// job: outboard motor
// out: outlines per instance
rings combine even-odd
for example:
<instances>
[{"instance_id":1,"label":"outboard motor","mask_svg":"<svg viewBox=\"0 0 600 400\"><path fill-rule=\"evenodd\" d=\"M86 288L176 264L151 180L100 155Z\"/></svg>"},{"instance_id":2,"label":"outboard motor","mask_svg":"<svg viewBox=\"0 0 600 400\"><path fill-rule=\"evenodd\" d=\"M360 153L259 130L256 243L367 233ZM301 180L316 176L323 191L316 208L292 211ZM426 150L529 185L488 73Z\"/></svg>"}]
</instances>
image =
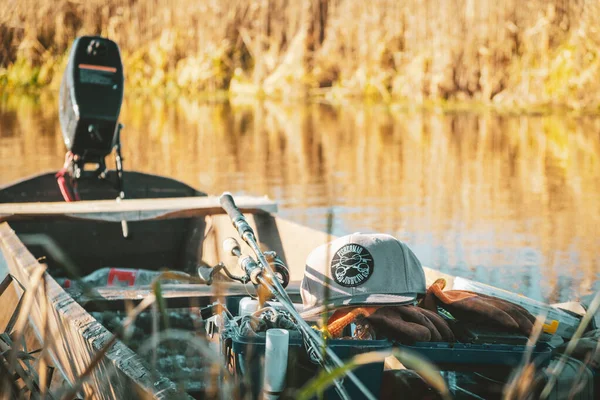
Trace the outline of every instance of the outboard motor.
<instances>
[{"instance_id":1,"label":"outboard motor","mask_svg":"<svg viewBox=\"0 0 600 400\"><path fill-rule=\"evenodd\" d=\"M78 181L85 178L106 179L106 168L105 159L114 149L116 158L118 200L124 198L122 158L121 154L120 133L123 125L118 122L124 93L124 72L119 47L114 41L98 36L81 36L74 41L60 87L59 102L59 116L64 142L68 150L64 167L57 175L58 184L65 200L69 201L80 200L77 185ZM90 164L96 164L96 169L84 168ZM125 224L123 235L127 236ZM66 184L69 177L71 185Z\"/></svg>"},{"instance_id":2,"label":"outboard motor","mask_svg":"<svg viewBox=\"0 0 600 400\"><path fill-rule=\"evenodd\" d=\"M84 36L77 38L74 42L60 88L60 102L59 113L63 136L65 144L72 153L92 162L102 161L113 149L118 138L118 120L123 99L124 85L123 67L118 46L111 40L95 36Z\"/></svg>"}]
</instances>

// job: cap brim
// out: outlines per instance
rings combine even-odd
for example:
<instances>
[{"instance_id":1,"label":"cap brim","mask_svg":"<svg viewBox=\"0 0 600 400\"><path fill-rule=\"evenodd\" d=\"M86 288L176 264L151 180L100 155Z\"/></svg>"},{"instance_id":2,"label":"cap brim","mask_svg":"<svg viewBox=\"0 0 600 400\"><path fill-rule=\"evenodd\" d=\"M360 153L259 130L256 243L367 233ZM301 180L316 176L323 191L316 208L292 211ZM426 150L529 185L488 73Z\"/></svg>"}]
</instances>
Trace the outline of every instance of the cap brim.
<instances>
[{"instance_id":1,"label":"cap brim","mask_svg":"<svg viewBox=\"0 0 600 400\"><path fill-rule=\"evenodd\" d=\"M350 297L340 298L331 300L326 304L315 306L310 308L306 308L299 314L303 318L309 318L323 313L324 312L346 307L364 305L372 306L381 305L402 305L411 303L415 301L418 295L414 294L401 295L381 294L362 294Z\"/></svg>"}]
</instances>

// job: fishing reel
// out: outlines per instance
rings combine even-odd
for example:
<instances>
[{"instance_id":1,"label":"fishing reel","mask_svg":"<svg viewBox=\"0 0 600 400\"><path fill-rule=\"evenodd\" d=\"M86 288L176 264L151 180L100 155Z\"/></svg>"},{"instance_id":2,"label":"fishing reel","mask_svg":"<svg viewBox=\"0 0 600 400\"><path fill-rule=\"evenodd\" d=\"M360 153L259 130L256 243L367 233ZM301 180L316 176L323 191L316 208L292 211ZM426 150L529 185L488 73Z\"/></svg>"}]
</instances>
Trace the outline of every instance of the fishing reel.
<instances>
[{"instance_id":1,"label":"fishing reel","mask_svg":"<svg viewBox=\"0 0 600 400\"><path fill-rule=\"evenodd\" d=\"M328 373L333 373L333 368L344 368L344 363L331 349L327 347L323 339L301 316L295 308L291 299L284 288L289 282L289 271L281 261L275 261L276 253L266 254L261 250L253 230L237 206L231 194L225 191L219 198L221 206L228 215L239 235L254 253L258 262L249 256L242 256L239 245L235 239L229 239L224 242L225 250L238 257L238 263L246 275L239 277L232 276L241 282L251 281L255 286L259 285L267 289L291 316L296 322L296 326L301 334L311 357L318 361ZM376 399L351 370L345 374L368 399ZM334 379L334 383L337 392L343 400L351 398L339 379ZM228 276L232 277L222 262L220 267ZM207 278L212 279L212 270Z\"/></svg>"},{"instance_id":2,"label":"fishing reel","mask_svg":"<svg viewBox=\"0 0 600 400\"><path fill-rule=\"evenodd\" d=\"M240 246L238 242L235 238L229 237L223 241L223 249L228 253L238 258L237 264L244 273L244 275L238 275L232 274L222 262L213 267L207 266L199 266L197 269L198 274L208 285L212 284L215 275L222 271L230 280L237 281L243 284L250 282L256 285L260 285L259 276L263 271L258 262L251 256L242 254ZM288 268L277 254L273 251L265 251L263 253L276 278L284 289L290 282L290 274Z\"/></svg>"}]
</instances>

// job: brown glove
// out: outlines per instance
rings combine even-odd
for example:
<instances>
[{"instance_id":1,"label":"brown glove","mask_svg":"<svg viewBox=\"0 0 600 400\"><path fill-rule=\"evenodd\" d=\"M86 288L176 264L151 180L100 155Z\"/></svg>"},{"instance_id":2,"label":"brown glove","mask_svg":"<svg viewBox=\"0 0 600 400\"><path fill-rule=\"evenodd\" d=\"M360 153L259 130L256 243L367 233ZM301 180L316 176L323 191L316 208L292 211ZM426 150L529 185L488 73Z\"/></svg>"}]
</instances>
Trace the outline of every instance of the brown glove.
<instances>
[{"instance_id":1,"label":"brown glove","mask_svg":"<svg viewBox=\"0 0 600 400\"><path fill-rule=\"evenodd\" d=\"M392 340L407 344L418 342L455 342L455 336L446 321L436 313L420 307L409 305L402 306L389 306L380 308L366 318L373 328L378 337L382 336Z\"/></svg>"},{"instance_id":2,"label":"brown glove","mask_svg":"<svg viewBox=\"0 0 600 400\"><path fill-rule=\"evenodd\" d=\"M442 291L446 284L445 279L437 279L429 288L421 304L423 307L432 311L437 311L437 306L444 308L460 321L477 323L484 325L490 325L503 328L510 330L517 330L524 334L529 336L535 322L535 317L522 307L507 301L494 297L468 291L456 290Z\"/></svg>"},{"instance_id":3,"label":"brown glove","mask_svg":"<svg viewBox=\"0 0 600 400\"><path fill-rule=\"evenodd\" d=\"M353 308L348 308L337 310L329 319L327 325L327 333L333 338L339 338L346 326L356 321L361 320L361 321L376 311L378 307L357 307Z\"/></svg>"},{"instance_id":4,"label":"brown glove","mask_svg":"<svg viewBox=\"0 0 600 400\"><path fill-rule=\"evenodd\" d=\"M435 312L423 308L410 305L398 306L361 307L337 310L329 319L327 329L332 338L338 338L346 326L353 322L360 322L370 331L374 331L377 337L383 337L405 343L438 341L455 342L455 336L447 322Z\"/></svg>"}]
</instances>

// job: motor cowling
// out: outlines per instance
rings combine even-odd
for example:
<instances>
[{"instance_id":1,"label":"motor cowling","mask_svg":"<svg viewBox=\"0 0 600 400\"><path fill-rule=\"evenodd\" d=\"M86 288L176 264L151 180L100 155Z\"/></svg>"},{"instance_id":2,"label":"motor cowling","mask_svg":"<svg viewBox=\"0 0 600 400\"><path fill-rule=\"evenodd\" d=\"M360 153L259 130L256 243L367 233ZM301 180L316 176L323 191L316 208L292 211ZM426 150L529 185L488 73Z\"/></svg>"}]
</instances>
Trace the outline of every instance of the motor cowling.
<instances>
[{"instance_id":1,"label":"motor cowling","mask_svg":"<svg viewBox=\"0 0 600 400\"><path fill-rule=\"evenodd\" d=\"M70 53L67 66L62 79L59 98L59 117L64 141L68 150L84 159L89 161L102 160L111 152L115 144L118 121L124 93L124 78L123 67L119 47L114 41L98 36L83 36L77 38L74 42Z\"/></svg>"}]
</instances>

